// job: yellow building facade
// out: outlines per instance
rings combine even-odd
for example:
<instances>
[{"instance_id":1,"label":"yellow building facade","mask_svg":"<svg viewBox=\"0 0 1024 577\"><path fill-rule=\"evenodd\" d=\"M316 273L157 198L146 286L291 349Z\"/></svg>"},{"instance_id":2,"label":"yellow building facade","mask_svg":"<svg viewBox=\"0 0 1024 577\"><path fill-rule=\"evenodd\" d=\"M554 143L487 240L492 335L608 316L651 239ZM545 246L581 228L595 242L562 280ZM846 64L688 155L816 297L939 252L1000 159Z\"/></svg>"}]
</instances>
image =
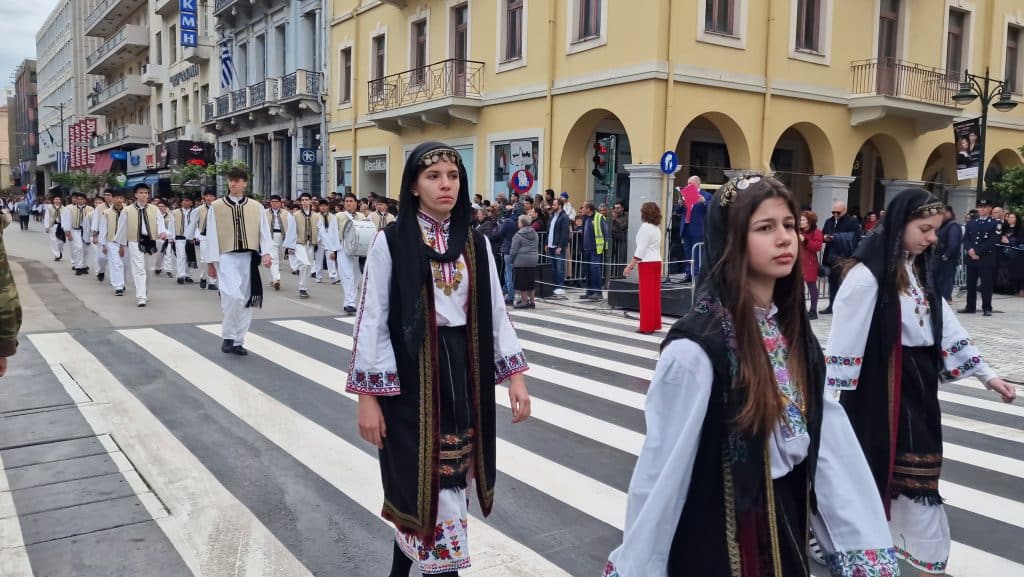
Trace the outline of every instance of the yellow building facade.
<instances>
[{"instance_id":1,"label":"yellow building facade","mask_svg":"<svg viewBox=\"0 0 1024 577\"><path fill-rule=\"evenodd\" d=\"M676 151L680 164L675 185L695 173L711 184L722 183L732 170L774 169L805 204L822 214L836 198L862 214L879 209L893 192L923 183L962 209L974 201L973 181L957 181L952 122L981 115L978 101L963 108L952 100L966 71L1009 81L1012 101L1024 103L1024 7L1019 0L752 0L334 0L331 6L327 112L333 190L397 197L405 155L420 142L439 139L460 148L470 168L471 191L488 198L510 191L510 179L524 169L535 179L531 192L567 191L576 205L585 200L660 200L665 188L658 165L664 151ZM1024 144L1024 105L1007 113L990 110L985 156L989 176L1024 162L1016 149ZM603 166L593 162L598 147Z\"/></svg>"}]
</instances>

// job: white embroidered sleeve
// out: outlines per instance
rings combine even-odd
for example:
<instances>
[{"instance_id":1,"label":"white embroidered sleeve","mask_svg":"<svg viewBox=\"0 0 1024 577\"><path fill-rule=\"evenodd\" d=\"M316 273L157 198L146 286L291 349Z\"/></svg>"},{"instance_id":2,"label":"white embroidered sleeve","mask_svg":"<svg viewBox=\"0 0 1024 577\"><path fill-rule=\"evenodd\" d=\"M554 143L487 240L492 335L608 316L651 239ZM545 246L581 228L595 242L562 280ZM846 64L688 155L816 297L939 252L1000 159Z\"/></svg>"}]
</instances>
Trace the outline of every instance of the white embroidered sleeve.
<instances>
[{"instance_id":1,"label":"white embroidered sleeve","mask_svg":"<svg viewBox=\"0 0 1024 577\"><path fill-rule=\"evenodd\" d=\"M127 225L128 215L127 210L123 210L120 215L117 222L115 234L115 242L121 245L127 245Z\"/></svg>"},{"instance_id":2,"label":"white embroidered sleeve","mask_svg":"<svg viewBox=\"0 0 1024 577\"><path fill-rule=\"evenodd\" d=\"M287 229L282 246L287 249L296 249L296 222L293 214L289 213L286 215L287 221Z\"/></svg>"},{"instance_id":3,"label":"white embroidered sleeve","mask_svg":"<svg viewBox=\"0 0 1024 577\"><path fill-rule=\"evenodd\" d=\"M824 551L832 575L836 577L852 577L856 575L897 575L897 560L885 514L866 460L844 410L831 395L825 394L824 401L821 440L816 472L815 485L819 514L812 518L812 527Z\"/></svg>"},{"instance_id":4,"label":"white embroidered sleeve","mask_svg":"<svg viewBox=\"0 0 1024 577\"><path fill-rule=\"evenodd\" d=\"M207 263L218 263L220 259L219 240L216 225L216 220L211 207L207 220L206 233L200 245L201 259Z\"/></svg>"},{"instance_id":5,"label":"white embroidered sleeve","mask_svg":"<svg viewBox=\"0 0 1024 577\"><path fill-rule=\"evenodd\" d=\"M943 299L942 342L942 351L943 369L940 375L944 381L953 381L972 375L984 384L997 375L985 362L971 337L959 322L957 317L950 306Z\"/></svg>"},{"instance_id":6,"label":"white embroidered sleeve","mask_svg":"<svg viewBox=\"0 0 1024 577\"><path fill-rule=\"evenodd\" d=\"M645 408L646 436L629 485L622 545L611 553L604 573L605 577L666 577L670 548L685 502L694 467L702 429L712 389L713 371L710 359L696 342L683 339L671 342L662 352L647 394Z\"/></svg>"},{"instance_id":7,"label":"white embroidered sleeve","mask_svg":"<svg viewBox=\"0 0 1024 577\"><path fill-rule=\"evenodd\" d=\"M362 291L359 300L353 336L353 347L345 390L350 393L380 396L395 396L400 394L400 385L394 352L387 323L389 313L391 274L392 263L387 240L383 234L378 232L367 254Z\"/></svg>"},{"instance_id":8,"label":"white embroidered sleeve","mask_svg":"<svg viewBox=\"0 0 1024 577\"><path fill-rule=\"evenodd\" d=\"M827 345L825 349L826 371L826 387L836 390L852 390L857 388L869 329L872 320L878 292L877 282L866 266L859 264L850 270L843 282L836 297L836 302L832 304L833 318Z\"/></svg>"},{"instance_id":9,"label":"white embroidered sleeve","mask_svg":"<svg viewBox=\"0 0 1024 577\"><path fill-rule=\"evenodd\" d=\"M504 299L500 289L501 285L489 240L485 238L485 243L487 250L489 267L494 349L495 359L495 383L499 384L513 375L527 371L529 367L508 313Z\"/></svg>"},{"instance_id":10,"label":"white embroidered sleeve","mask_svg":"<svg viewBox=\"0 0 1024 577\"><path fill-rule=\"evenodd\" d=\"M269 256L273 248L272 234L270 224L265 212L266 211L261 210L259 211L260 219L260 243L259 252L261 256Z\"/></svg>"}]
</instances>

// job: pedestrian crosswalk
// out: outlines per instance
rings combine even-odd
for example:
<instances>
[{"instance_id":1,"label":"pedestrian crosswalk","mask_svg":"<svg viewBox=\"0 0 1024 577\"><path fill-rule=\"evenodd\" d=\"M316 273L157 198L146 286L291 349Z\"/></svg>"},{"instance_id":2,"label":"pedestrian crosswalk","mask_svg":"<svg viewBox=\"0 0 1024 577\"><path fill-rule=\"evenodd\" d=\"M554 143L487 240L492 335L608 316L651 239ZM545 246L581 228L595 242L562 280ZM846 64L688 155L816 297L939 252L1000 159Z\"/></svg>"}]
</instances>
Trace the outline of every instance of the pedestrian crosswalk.
<instances>
[{"instance_id":1,"label":"pedestrian crosswalk","mask_svg":"<svg viewBox=\"0 0 1024 577\"><path fill-rule=\"evenodd\" d=\"M74 399L97 435L110 434L169 513L154 519L194 575L337 576L387 574L390 528L379 516L382 498L375 450L358 437L355 396L343 391L352 347L352 316L255 321L246 342L249 358L221 355L218 325L175 325L117 330L101 329L30 335L22 353L41 355L54 370L63 370L85 394ZM629 320L585 312L543 308L511 314L532 369L526 376L534 411L528 423L512 426L506 387L498 391L497 495L493 514L484 520L477 509L469 527L474 567L465 575L599 576L608 552L620 542L630 475L643 441L645 391L656 365L659 337L634 333ZM956 577L1024 574L1024 433L1024 411L972 386L954 384L942 386L946 464L941 490L947 501L954 544L949 572Z\"/></svg>"}]
</instances>

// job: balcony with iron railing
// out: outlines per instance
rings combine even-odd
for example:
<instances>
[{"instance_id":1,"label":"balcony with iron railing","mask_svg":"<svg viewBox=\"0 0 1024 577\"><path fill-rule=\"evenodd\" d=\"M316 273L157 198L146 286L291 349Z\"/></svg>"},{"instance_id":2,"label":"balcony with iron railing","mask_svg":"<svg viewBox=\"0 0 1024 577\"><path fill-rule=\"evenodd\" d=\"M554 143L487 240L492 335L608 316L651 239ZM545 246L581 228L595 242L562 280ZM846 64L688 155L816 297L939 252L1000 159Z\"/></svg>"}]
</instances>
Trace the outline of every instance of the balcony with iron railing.
<instances>
[{"instance_id":1,"label":"balcony with iron railing","mask_svg":"<svg viewBox=\"0 0 1024 577\"><path fill-rule=\"evenodd\" d=\"M315 99L319 99L322 85L320 73L310 71L303 69L299 69L282 77L280 98L282 102L303 98Z\"/></svg>"},{"instance_id":2,"label":"balcony with iron railing","mask_svg":"<svg viewBox=\"0 0 1024 577\"><path fill-rule=\"evenodd\" d=\"M397 131L404 127L420 127L424 122L432 124L447 124L452 117L476 123L482 102L484 62L450 59L368 81L368 118L383 129Z\"/></svg>"},{"instance_id":3,"label":"balcony with iron railing","mask_svg":"<svg viewBox=\"0 0 1024 577\"><path fill-rule=\"evenodd\" d=\"M85 35L94 37L107 38L114 34L131 14L140 7L147 4L147 0L100 0L95 7L84 19Z\"/></svg>"},{"instance_id":4,"label":"balcony with iron railing","mask_svg":"<svg viewBox=\"0 0 1024 577\"><path fill-rule=\"evenodd\" d=\"M946 126L961 112L952 98L959 88L958 74L950 74L943 70L919 64L888 58L854 61L851 65L851 93L849 103L852 124L856 125L889 116L908 117L917 120L920 132L932 130Z\"/></svg>"},{"instance_id":5,"label":"balcony with iron railing","mask_svg":"<svg viewBox=\"0 0 1024 577\"><path fill-rule=\"evenodd\" d=\"M203 119L204 124L212 123L222 119L245 113L254 113L267 110L281 101L281 79L275 78L267 78L248 86L217 97L212 101L204 104Z\"/></svg>"},{"instance_id":6,"label":"balcony with iron railing","mask_svg":"<svg viewBox=\"0 0 1024 577\"><path fill-rule=\"evenodd\" d=\"M151 130L149 126L145 125L129 124L112 129L103 134L98 134L91 139L90 150L94 152L99 152L115 148L135 148L149 145L151 137Z\"/></svg>"},{"instance_id":7,"label":"balcony with iron railing","mask_svg":"<svg viewBox=\"0 0 1024 577\"><path fill-rule=\"evenodd\" d=\"M134 25L125 25L86 58L86 73L101 75L110 73L122 67L130 60L138 57L148 51L149 41L148 29L142 26Z\"/></svg>"},{"instance_id":8,"label":"balcony with iron railing","mask_svg":"<svg viewBox=\"0 0 1024 577\"><path fill-rule=\"evenodd\" d=\"M149 98L151 92L149 87L142 84L140 74L129 74L109 85L101 91L89 94L87 98L89 114L109 114L123 105L136 102L137 100Z\"/></svg>"}]
</instances>

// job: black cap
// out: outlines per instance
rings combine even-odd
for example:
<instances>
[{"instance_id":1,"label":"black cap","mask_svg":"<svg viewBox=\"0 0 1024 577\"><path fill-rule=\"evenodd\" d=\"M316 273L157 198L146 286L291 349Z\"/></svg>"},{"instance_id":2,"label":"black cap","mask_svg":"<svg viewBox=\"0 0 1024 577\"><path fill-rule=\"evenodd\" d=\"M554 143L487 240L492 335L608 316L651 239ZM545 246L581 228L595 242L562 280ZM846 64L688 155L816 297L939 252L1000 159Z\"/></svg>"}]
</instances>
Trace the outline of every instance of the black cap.
<instances>
[{"instance_id":1,"label":"black cap","mask_svg":"<svg viewBox=\"0 0 1024 577\"><path fill-rule=\"evenodd\" d=\"M298 198L301 200L301 199L306 198L312 199L312 195L306 192L304 192L300 194Z\"/></svg>"},{"instance_id":2,"label":"black cap","mask_svg":"<svg viewBox=\"0 0 1024 577\"><path fill-rule=\"evenodd\" d=\"M282 197L280 195L274 194L269 197L270 202L271 201L281 201L282 199Z\"/></svg>"},{"instance_id":3,"label":"black cap","mask_svg":"<svg viewBox=\"0 0 1024 577\"><path fill-rule=\"evenodd\" d=\"M992 203L987 199L979 199L976 206L981 207L987 207L992 205Z\"/></svg>"},{"instance_id":4,"label":"black cap","mask_svg":"<svg viewBox=\"0 0 1024 577\"><path fill-rule=\"evenodd\" d=\"M211 188L206 188L203 192L203 196L206 197L204 196L210 195L216 197L217 195L215 189Z\"/></svg>"},{"instance_id":5,"label":"black cap","mask_svg":"<svg viewBox=\"0 0 1024 577\"><path fill-rule=\"evenodd\" d=\"M112 197L124 197L124 193L123 189L117 188L113 189L111 189L110 193Z\"/></svg>"},{"instance_id":6,"label":"black cap","mask_svg":"<svg viewBox=\"0 0 1024 577\"><path fill-rule=\"evenodd\" d=\"M70 196L73 198L78 197L83 198L87 198L85 194L79 191L73 191Z\"/></svg>"}]
</instances>

